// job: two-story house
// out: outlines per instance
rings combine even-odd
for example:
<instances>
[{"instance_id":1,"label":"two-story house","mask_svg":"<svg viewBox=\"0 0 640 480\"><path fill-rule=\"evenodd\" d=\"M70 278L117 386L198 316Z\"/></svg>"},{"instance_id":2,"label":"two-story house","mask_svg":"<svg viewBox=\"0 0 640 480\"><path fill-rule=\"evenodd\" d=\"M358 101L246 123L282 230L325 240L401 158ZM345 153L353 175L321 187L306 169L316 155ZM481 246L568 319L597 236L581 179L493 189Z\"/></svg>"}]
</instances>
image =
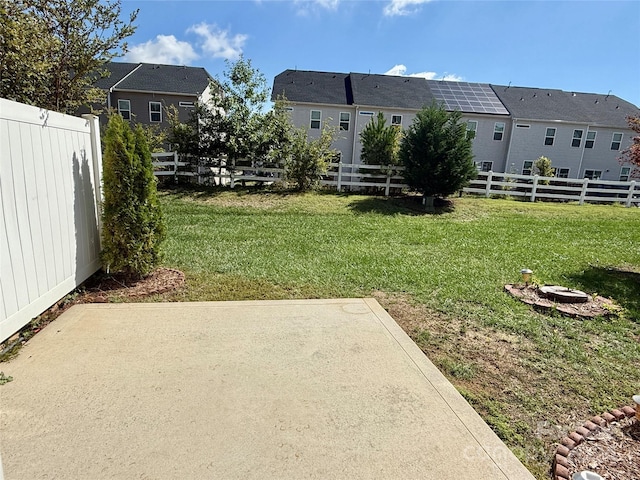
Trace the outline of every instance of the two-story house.
<instances>
[{"instance_id":1,"label":"two-story house","mask_svg":"<svg viewBox=\"0 0 640 480\"><path fill-rule=\"evenodd\" d=\"M384 113L387 123L405 128L411 124L417 111L435 101L450 111L461 110L468 129L474 131L473 149L475 160L481 170L527 174L532 171L534 161L542 155L550 158L558 176L572 178L600 178L608 180L628 180L630 168L619 161L620 152L631 143L633 135L626 122L626 115L640 115L638 107L615 96L464 82L451 82L385 75L287 70L275 77L272 95L273 100L282 95L288 100L292 123L307 128L310 137L318 136L323 122L328 121L341 130L333 146L341 152L342 163L360 164L361 143L359 134L367 123L380 111Z\"/></svg>"},{"instance_id":2,"label":"two-story house","mask_svg":"<svg viewBox=\"0 0 640 480\"><path fill-rule=\"evenodd\" d=\"M206 102L210 97L210 86L212 78L204 68L197 67L140 63L111 62L105 66L110 75L97 81L95 86L106 91L106 103L103 107L107 110L113 109L122 115L124 119L148 125L157 125L161 128L167 128L166 108L173 105L178 109L180 122L186 122L196 102ZM106 118L103 113L102 120Z\"/></svg>"}]
</instances>

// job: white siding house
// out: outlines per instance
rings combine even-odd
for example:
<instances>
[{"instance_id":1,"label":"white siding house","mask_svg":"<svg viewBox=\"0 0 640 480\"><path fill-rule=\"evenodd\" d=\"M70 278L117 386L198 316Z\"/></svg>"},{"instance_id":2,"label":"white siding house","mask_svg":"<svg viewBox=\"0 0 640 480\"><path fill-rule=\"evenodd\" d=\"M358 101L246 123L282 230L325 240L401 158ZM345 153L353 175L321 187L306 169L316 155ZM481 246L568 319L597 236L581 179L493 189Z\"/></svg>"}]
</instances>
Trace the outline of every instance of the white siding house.
<instances>
[{"instance_id":1,"label":"white siding house","mask_svg":"<svg viewBox=\"0 0 640 480\"><path fill-rule=\"evenodd\" d=\"M310 137L318 135L323 121L342 128L333 146L340 151L343 163L361 164L361 145L359 135L366 124L379 112L383 112L388 124L399 124L403 129L411 125L417 111L433 102L444 104L448 110L460 110L470 130L476 131L473 143L474 160L480 170L508 173L531 173L533 161L542 156L550 158L558 176L570 178L600 178L604 180L626 180L629 168L620 162L620 154L632 141L633 133L627 126L626 117L640 115L638 107L615 96L521 87L502 86L476 83L436 81L418 78L382 75L286 70L274 78L273 99L283 95L290 103L292 124L308 128Z\"/></svg>"}]
</instances>

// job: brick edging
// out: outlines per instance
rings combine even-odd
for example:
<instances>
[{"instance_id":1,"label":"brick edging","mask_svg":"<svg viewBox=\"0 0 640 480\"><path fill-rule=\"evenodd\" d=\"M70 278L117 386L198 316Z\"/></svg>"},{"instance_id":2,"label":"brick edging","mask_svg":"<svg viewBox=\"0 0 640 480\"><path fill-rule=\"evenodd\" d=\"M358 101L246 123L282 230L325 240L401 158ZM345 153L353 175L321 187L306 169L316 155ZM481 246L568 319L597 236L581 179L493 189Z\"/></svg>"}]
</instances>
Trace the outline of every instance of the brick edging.
<instances>
[{"instance_id":1,"label":"brick edging","mask_svg":"<svg viewBox=\"0 0 640 480\"><path fill-rule=\"evenodd\" d=\"M553 462L552 473L553 480L571 480L571 474L568 468L569 464L567 458L572 450L584 441L585 438L607 426L612 422L620 420L634 416L636 412L633 406L624 406L619 409L615 409L598 416L593 417L568 435L560 440L560 444L556 449Z\"/></svg>"}]
</instances>

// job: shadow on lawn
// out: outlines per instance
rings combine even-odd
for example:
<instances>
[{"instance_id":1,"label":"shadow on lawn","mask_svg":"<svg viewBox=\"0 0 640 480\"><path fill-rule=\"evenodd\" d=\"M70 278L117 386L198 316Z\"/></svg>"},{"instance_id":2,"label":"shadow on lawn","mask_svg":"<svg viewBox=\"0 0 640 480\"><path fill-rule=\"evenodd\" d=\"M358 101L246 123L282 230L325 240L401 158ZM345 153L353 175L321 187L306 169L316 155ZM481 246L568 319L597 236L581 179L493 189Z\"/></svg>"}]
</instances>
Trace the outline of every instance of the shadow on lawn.
<instances>
[{"instance_id":1,"label":"shadow on lawn","mask_svg":"<svg viewBox=\"0 0 640 480\"><path fill-rule=\"evenodd\" d=\"M582 272L573 275L569 277L578 282L589 292L596 292L602 296L611 298L617 303L628 311L631 317L636 321L640 321L640 273L628 269L620 268L609 268L592 266Z\"/></svg>"},{"instance_id":2,"label":"shadow on lawn","mask_svg":"<svg viewBox=\"0 0 640 480\"><path fill-rule=\"evenodd\" d=\"M415 216L430 215L439 215L453 212L455 208L453 202L445 199L435 198L435 211L427 212L422 204L422 197L412 196L406 196L404 197L370 197L358 198L354 200L349 204L349 208L355 213L376 213L388 215L411 215Z\"/></svg>"}]
</instances>

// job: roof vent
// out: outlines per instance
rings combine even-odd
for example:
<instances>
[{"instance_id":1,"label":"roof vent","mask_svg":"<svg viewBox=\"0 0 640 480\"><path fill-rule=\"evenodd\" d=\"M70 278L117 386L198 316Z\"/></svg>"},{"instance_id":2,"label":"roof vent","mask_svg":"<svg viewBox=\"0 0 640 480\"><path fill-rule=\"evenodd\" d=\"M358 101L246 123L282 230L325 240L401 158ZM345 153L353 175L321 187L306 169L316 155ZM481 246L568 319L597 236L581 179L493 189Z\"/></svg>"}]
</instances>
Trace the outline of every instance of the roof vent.
<instances>
[{"instance_id":1,"label":"roof vent","mask_svg":"<svg viewBox=\"0 0 640 480\"><path fill-rule=\"evenodd\" d=\"M376 84L374 88L379 88L379 85Z\"/></svg>"},{"instance_id":2,"label":"roof vent","mask_svg":"<svg viewBox=\"0 0 640 480\"><path fill-rule=\"evenodd\" d=\"M534 93L533 96L533 98L537 97L537 93Z\"/></svg>"},{"instance_id":3,"label":"roof vent","mask_svg":"<svg viewBox=\"0 0 640 480\"><path fill-rule=\"evenodd\" d=\"M615 109L619 109L620 108L618 104L615 108Z\"/></svg>"},{"instance_id":4,"label":"roof vent","mask_svg":"<svg viewBox=\"0 0 640 480\"><path fill-rule=\"evenodd\" d=\"M594 103L597 104L599 103L599 101L597 98Z\"/></svg>"},{"instance_id":5,"label":"roof vent","mask_svg":"<svg viewBox=\"0 0 640 480\"><path fill-rule=\"evenodd\" d=\"M576 97L576 93L574 92L572 92L572 96L575 97Z\"/></svg>"},{"instance_id":6,"label":"roof vent","mask_svg":"<svg viewBox=\"0 0 640 480\"><path fill-rule=\"evenodd\" d=\"M524 97L522 97L521 96L520 101L524 101Z\"/></svg>"},{"instance_id":7,"label":"roof vent","mask_svg":"<svg viewBox=\"0 0 640 480\"><path fill-rule=\"evenodd\" d=\"M551 93L549 92L547 92L547 96L551 97Z\"/></svg>"}]
</instances>

